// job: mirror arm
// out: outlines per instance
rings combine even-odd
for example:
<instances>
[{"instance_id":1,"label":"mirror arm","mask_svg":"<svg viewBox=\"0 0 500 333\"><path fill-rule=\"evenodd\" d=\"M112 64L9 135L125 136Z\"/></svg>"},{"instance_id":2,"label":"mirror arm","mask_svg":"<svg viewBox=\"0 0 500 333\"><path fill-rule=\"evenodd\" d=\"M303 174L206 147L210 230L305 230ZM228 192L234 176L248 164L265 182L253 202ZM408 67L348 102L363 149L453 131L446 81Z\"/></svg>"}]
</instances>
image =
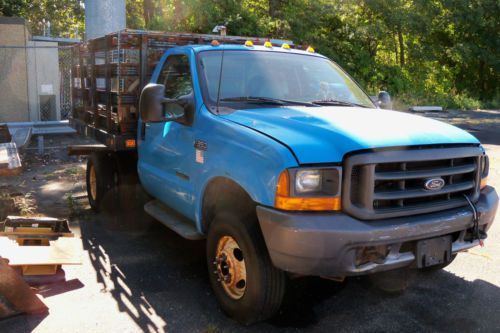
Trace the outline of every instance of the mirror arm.
<instances>
[{"instance_id":1,"label":"mirror arm","mask_svg":"<svg viewBox=\"0 0 500 333\"><path fill-rule=\"evenodd\" d=\"M167 98L163 97L160 102L163 104L174 104L178 102L178 100L176 99Z\"/></svg>"}]
</instances>

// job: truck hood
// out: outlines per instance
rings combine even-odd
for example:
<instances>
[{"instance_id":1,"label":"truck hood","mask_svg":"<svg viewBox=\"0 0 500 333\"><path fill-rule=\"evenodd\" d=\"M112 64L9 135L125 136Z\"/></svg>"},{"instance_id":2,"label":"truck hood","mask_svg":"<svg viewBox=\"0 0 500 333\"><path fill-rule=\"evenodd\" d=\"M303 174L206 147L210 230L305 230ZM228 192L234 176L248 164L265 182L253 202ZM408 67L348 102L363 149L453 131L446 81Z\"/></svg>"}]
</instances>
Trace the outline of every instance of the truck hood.
<instances>
[{"instance_id":1,"label":"truck hood","mask_svg":"<svg viewBox=\"0 0 500 333\"><path fill-rule=\"evenodd\" d=\"M357 108L332 106L333 107L294 107L260 108L239 110L222 117L267 135L287 146L293 151L300 164L327 163L340 162L346 153L364 149L390 147L403 147L419 145L442 144L479 144L478 140L468 133L454 126L438 121L401 112L378 109Z\"/></svg>"}]
</instances>

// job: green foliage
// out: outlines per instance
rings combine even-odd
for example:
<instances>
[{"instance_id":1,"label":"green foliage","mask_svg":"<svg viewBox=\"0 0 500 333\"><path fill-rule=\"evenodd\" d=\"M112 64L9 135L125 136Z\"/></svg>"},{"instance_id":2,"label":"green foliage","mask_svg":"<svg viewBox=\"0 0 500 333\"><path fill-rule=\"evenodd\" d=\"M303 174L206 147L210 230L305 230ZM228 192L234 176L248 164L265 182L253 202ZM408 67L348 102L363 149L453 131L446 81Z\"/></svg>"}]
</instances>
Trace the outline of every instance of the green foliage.
<instances>
[{"instance_id":1,"label":"green foliage","mask_svg":"<svg viewBox=\"0 0 500 333\"><path fill-rule=\"evenodd\" d=\"M500 2L495 0L254 0L127 0L127 27L137 29L209 33L216 24L225 24L230 34L290 39L298 44L314 46L317 51L331 58L342 66L373 95L380 90L389 91L402 106L414 104L439 104L444 107L475 109L481 107L500 108L500 18ZM53 35L71 35L75 28L83 28L83 11L79 0L0 0L0 13L27 17L34 31L40 33L41 18L49 18L53 24Z\"/></svg>"},{"instance_id":2,"label":"green foliage","mask_svg":"<svg viewBox=\"0 0 500 333\"><path fill-rule=\"evenodd\" d=\"M0 15L11 16L18 16L27 19L31 32L36 35L42 35L47 26L46 22L50 22L50 30L52 36L73 37L81 36L84 30L84 9L82 5L83 1L75 0L37 0L33 1L29 0L0 0Z\"/></svg>"}]
</instances>

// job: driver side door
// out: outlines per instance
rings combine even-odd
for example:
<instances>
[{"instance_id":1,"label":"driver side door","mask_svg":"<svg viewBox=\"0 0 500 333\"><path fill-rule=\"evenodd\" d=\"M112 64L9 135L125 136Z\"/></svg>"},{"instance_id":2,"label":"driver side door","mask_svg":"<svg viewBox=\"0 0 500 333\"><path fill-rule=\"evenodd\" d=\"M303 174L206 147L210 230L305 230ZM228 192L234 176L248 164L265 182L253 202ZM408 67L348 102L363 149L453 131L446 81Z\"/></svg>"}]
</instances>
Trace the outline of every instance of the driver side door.
<instances>
[{"instance_id":1,"label":"driver side door","mask_svg":"<svg viewBox=\"0 0 500 333\"><path fill-rule=\"evenodd\" d=\"M139 147L139 169L141 180L147 191L163 203L189 218L193 211L193 198L194 190L191 175L193 161L188 156L192 156L193 146L193 128L188 124L184 124L180 121L168 121L159 123L148 123L144 125ZM176 53L170 55L166 58L156 81L154 82L155 74L151 82L165 85L165 97L174 99L193 93L192 72L190 66L190 55L186 53ZM174 114L182 111L182 107L177 104L164 104L164 112Z\"/></svg>"}]
</instances>

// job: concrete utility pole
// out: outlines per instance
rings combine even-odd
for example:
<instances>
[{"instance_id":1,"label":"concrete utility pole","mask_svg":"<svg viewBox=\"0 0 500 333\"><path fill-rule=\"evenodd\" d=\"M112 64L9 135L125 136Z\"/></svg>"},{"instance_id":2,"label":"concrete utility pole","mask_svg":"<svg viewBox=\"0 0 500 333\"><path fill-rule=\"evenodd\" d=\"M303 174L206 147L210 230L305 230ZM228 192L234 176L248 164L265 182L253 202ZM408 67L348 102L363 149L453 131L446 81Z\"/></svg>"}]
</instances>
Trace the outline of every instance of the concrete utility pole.
<instances>
[{"instance_id":1,"label":"concrete utility pole","mask_svg":"<svg viewBox=\"0 0 500 333\"><path fill-rule=\"evenodd\" d=\"M126 9L125 0L85 0L85 25L86 39L91 39L105 35L109 33L121 30L126 28Z\"/></svg>"}]
</instances>

